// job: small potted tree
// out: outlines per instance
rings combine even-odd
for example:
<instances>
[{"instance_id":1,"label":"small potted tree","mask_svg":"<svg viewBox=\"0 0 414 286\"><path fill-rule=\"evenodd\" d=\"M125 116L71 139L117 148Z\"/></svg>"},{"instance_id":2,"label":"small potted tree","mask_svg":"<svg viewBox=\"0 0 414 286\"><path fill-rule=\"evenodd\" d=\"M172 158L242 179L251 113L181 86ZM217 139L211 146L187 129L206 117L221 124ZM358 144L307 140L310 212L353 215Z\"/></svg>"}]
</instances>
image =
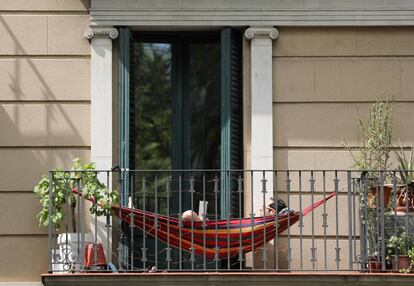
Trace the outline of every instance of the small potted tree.
<instances>
[{"instance_id":1,"label":"small potted tree","mask_svg":"<svg viewBox=\"0 0 414 286\"><path fill-rule=\"evenodd\" d=\"M62 266L55 267L60 270L69 271L77 260L77 253L82 253L77 249L78 243L77 225L82 222L76 222L76 207L80 196L93 201L89 210L91 214L95 214L99 216L106 214L110 211L111 205L118 200L118 192L110 190L102 183L98 179L96 175L94 163L82 163L79 158L73 159L73 165L69 171L64 171L61 169L54 170L52 174L52 202L50 200L49 194L50 180L48 176L44 175L38 184L34 187L34 191L39 199L42 208L37 217L41 226L48 226L50 222L53 228L58 232L65 217L65 209L68 203L70 207L71 225L71 233L69 230L69 225L65 223L65 228L61 234L59 234L57 243L60 249L60 253L54 257L54 261ZM94 241L91 234L85 234L85 243ZM53 212L49 214L49 206L52 203ZM54 249L53 252L58 252Z\"/></svg>"},{"instance_id":2,"label":"small potted tree","mask_svg":"<svg viewBox=\"0 0 414 286\"><path fill-rule=\"evenodd\" d=\"M379 186L385 182L379 182L379 171L386 171L388 168L392 143L393 102L392 98L378 98L376 102L369 108L369 117L365 120L361 118L358 119L358 125L361 136L361 146L353 148L344 144L354 160L354 167L358 170L362 172L362 176L370 191L368 194L367 203L369 207L376 207L375 199L380 190ZM388 206L392 189L391 185L384 185L384 206Z\"/></svg>"}]
</instances>

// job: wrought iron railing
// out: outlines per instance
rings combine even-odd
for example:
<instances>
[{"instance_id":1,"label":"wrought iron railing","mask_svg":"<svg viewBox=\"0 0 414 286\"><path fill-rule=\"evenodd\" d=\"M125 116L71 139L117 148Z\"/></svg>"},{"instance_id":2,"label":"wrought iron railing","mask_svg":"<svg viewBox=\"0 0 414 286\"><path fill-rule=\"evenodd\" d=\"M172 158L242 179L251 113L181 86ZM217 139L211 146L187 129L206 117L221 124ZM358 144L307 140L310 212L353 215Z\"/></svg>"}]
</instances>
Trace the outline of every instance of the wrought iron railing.
<instances>
[{"instance_id":1,"label":"wrought iron railing","mask_svg":"<svg viewBox=\"0 0 414 286\"><path fill-rule=\"evenodd\" d=\"M69 171L50 171L49 205L49 272L115 271L119 272L142 271L298 271L398 271L402 267L398 265L399 255L414 247L414 220L413 189L411 184L401 185L397 171L364 172L343 170L185 170L163 171L124 170L106 171ZM96 201L89 195L95 193L84 179L91 176L105 186L97 193L101 198ZM118 190L119 202L111 201L115 206L111 211L104 209L106 192L110 195L110 190ZM396 237L405 242L404 249L391 246ZM305 208L318 202L318 206L304 217ZM53 223L61 212L65 216L59 225ZM78 222L76 230L72 230L74 221ZM63 192L66 199L59 198Z\"/></svg>"}]
</instances>

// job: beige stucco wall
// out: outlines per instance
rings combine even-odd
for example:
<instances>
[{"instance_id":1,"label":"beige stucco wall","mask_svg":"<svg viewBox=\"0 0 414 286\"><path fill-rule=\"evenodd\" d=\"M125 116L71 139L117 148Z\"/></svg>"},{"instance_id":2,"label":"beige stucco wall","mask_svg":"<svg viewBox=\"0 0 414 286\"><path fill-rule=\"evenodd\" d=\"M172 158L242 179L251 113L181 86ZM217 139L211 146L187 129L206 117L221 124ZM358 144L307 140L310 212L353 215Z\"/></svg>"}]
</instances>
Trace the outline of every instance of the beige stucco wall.
<instances>
[{"instance_id":1,"label":"beige stucco wall","mask_svg":"<svg viewBox=\"0 0 414 286\"><path fill-rule=\"evenodd\" d=\"M343 148L343 141L354 147L360 143L360 135L357 125L358 118L367 116L369 106L375 101L377 96L393 96L395 100L394 113L393 140L394 145L410 146L414 138L411 126L414 122L414 117L411 111L414 106L414 56L414 28L280 28L280 38L274 42L273 57L274 159L274 168L279 169L351 169L353 162L351 156ZM348 268L348 223L349 215L346 177L344 173L339 182L339 191L343 193L338 198L339 212L335 213L335 202L331 201L327 203L328 225L328 268L335 268L335 238L336 216L338 216L338 231L341 254L340 267ZM315 235L322 235L322 210L318 209L315 214ZM315 239L319 267L323 266L324 246L322 240ZM305 239L303 248L306 261L304 268L311 268L309 239ZM304 190L309 194L303 196L303 202L310 201L308 175L304 175ZM310 235L311 217L305 217L303 232ZM298 267L299 255L297 247L293 247L293 267ZM332 173L326 183L327 191L333 191ZM316 191L322 191L322 178L318 177L316 183ZM298 197L292 196L293 207L298 207ZM298 233L297 228L293 228L292 234L297 241ZM293 189L297 190L297 178L293 178ZM355 234L359 234L358 220Z\"/></svg>"},{"instance_id":2,"label":"beige stucco wall","mask_svg":"<svg viewBox=\"0 0 414 286\"><path fill-rule=\"evenodd\" d=\"M412 129L414 122L414 47L414 28L404 27L364 28L360 27L348 28L297 28L279 27L280 37L273 42L273 121L274 168L281 170L314 170L351 169L353 164L352 158L342 145L345 140L352 146L357 146L360 141L357 118L367 116L369 106L375 101L377 96L393 96L395 100L394 111L393 144L398 147L399 143L409 148L414 140ZM338 198L339 211L338 216L339 242L341 250L341 260L340 267L348 267L348 247L346 238L348 234L348 210L346 174L340 173L339 189L342 193ZM250 73L249 42L244 40L244 86L245 168L250 168ZM335 269L335 230L336 224L335 201L330 201L327 206L328 222L328 268ZM303 242L304 269L311 269L310 252L311 216L304 218L303 233L307 235ZM292 268L299 268L299 228L295 226L291 228L292 242ZM309 184L309 173L302 175L302 206L310 205ZM319 209L314 213L315 225L314 235L323 235L322 220L323 209ZM318 255L317 267L323 267L324 247L323 240L315 239ZM282 191L279 196L286 198L286 175L280 175L277 182L277 189ZM321 174L316 178L315 201L321 198L322 184ZM333 174L329 173L326 180L326 192L333 191ZM293 193L298 190L298 173L291 175ZM299 196L292 193L291 204L293 208L299 209ZM281 248L279 265L286 265L285 245ZM261 262L257 261L256 266L261 267ZM355 232L359 234L358 224Z\"/></svg>"},{"instance_id":3,"label":"beige stucco wall","mask_svg":"<svg viewBox=\"0 0 414 286\"><path fill-rule=\"evenodd\" d=\"M90 95L89 91L90 45L83 35L89 21L88 11L89 1L75 0L30 0L24 1L2 0L0 4L0 75L0 151L0 281L38 281L41 273L47 271L47 229L38 227L35 217L39 207L32 191L33 186L47 170L60 166L66 168L73 158L78 156L85 160L90 159ZM378 94L393 95L396 101L395 108L394 140L408 146L414 141L410 123L414 121L414 116L411 110L414 106L414 28L281 28L273 47L274 121L274 169L342 169L351 167L353 161L341 146L344 139L354 146L359 142L359 135L355 120L365 113ZM245 168L250 168L250 134L249 130L250 114L250 73L249 42L244 41L244 88ZM341 221L340 234L347 235L345 221ZM318 227L320 227L321 210L314 215L319 218ZM332 250L334 246L329 245L329 258L333 257ZM304 197L303 204L308 206L309 198ZM297 228L291 231L297 240ZM341 248L346 250L346 244L341 240ZM327 223L333 226L332 215ZM308 231L309 225L306 221L304 231ZM326 212L333 213L331 204ZM294 247L296 258L298 247ZM304 247L309 248L307 239ZM346 203L339 203L343 209ZM334 234L330 228L328 234Z\"/></svg>"},{"instance_id":4,"label":"beige stucco wall","mask_svg":"<svg viewBox=\"0 0 414 286\"><path fill-rule=\"evenodd\" d=\"M414 32L414 28L377 28L280 28L280 36L274 43L273 49L274 123L274 168L299 169L307 168L318 169L346 169L352 167L352 161L342 146L344 140L355 147L358 143L360 136L356 122L358 117L367 115L368 108L378 95L395 96L393 141L397 147L400 142L405 146L410 146L414 138L411 126L414 122L414 116L411 111L414 107Z\"/></svg>"},{"instance_id":5,"label":"beige stucco wall","mask_svg":"<svg viewBox=\"0 0 414 286\"><path fill-rule=\"evenodd\" d=\"M76 156L86 160L90 159L90 87L89 83L90 63L90 45L83 35L89 21L88 10L90 3L86 0L1 0L0 5L0 194L0 282L11 281L40 281L40 274L47 271L47 229L39 227L35 216L39 210L38 202L32 191L34 184L50 169L57 167L67 167Z\"/></svg>"},{"instance_id":6,"label":"beige stucco wall","mask_svg":"<svg viewBox=\"0 0 414 286\"><path fill-rule=\"evenodd\" d=\"M352 160L347 151L342 150L345 139L352 147L358 144L360 136L356 122L358 118L366 116L370 105L375 101L377 96L393 96L395 100L393 140L395 145L411 146L414 138L411 126L414 121L414 116L411 111L414 105L414 28L407 27L337 28L295 28L279 27L280 37L273 42L273 99L274 169L347 169L352 167ZM244 40L244 78L244 132L245 169L250 167L250 49L248 40Z\"/></svg>"},{"instance_id":7,"label":"beige stucco wall","mask_svg":"<svg viewBox=\"0 0 414 286\"><path fill-rule=\"evenodd\" d=\"M280 38L273 43L273 70L274 168L279 169L351 169L353 162L348 152L343 149L344 139L352 146L357 146L360 141L360 134L356 123L358 118L367 116L369 106L375 101L377 96L393 96L395 100L394 113L393 140L394 145L411 146L414 138L411 127L414 122L414 116L411 111L414 106L414 28L280 28ZM335 201L328 202L327 208L328 220L328 268L335 269L335 219L338 214L339 241L341 254L340 267L348 268L348 244L347 240L349 219L346 178L340 181L340 191L344 192L338 197L339 213L335 214ZM296 227L291 234L295 237L292 266L299 267L298 235ZM306 260L304 268L311 269L309 239L304 239L303 244L303 254ZM315 234L323 235L321 208L315 212ZM324 249L323 240L316 239L318 265L323 267ZM304 218L304 233L311 234L308 228L311 223L311 218ZM309 183L304 179L305 185L305 200L309 201ZM333 191L332 179L327 181L327 191ZM298 198L292 197L293 206L297 208ZM359 234L358 221L355 233ZM321 191L320 183L316 190Z\"/></svg>"}]
</instances>

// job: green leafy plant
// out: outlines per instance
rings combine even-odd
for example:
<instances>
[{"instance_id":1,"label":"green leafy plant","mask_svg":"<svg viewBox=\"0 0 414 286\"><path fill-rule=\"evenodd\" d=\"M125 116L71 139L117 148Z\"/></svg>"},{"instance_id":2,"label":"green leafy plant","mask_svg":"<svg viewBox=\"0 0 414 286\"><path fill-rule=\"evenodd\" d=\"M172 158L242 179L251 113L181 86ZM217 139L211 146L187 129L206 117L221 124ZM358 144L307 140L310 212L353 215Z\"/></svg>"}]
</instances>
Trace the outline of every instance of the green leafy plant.
<instances>
[{"instance_id":1,"label":"green leafy plant","mask_svg":"<svg viewBox=\"0 0 414 286\"><path fill-rule=\"evenodd\" d=\"M394 235L389 238L386 245L388 254L391 255L395 254L402 255L408 255L408 251L413 247L414 242L414 238L412 236L408 236L406 232L402 232L398 235Z\"/></svg>"},{"instance_id":2,"label":"green leafy plant","mask_svg":"<svg viewBox=\"0 0 414 286\"><path fill-rule=\"evenodd\" d=\"M409 250L408 250L407 254L409 257L411 261L411 265L414 265L414 246Z\"/></svg>"},{"instance_id":3,"label":"green leafy plant","mask_svg":"<svg viewBox=\"0 0 414 286\"><path fill-rule=\"evenodd\" d=\"M412 268L414 265L414 237L407 235L407 233L403 231L398 235L394 235L389 238L386 246L388 255L387 259L391 259L391 256L395 255L404 256L408 256L410 263L408 267L399 269L399 272L404 273L410 273Z\"/></svg>"},{"instance_id":4,"label":"green leafy plant","mask_svg":"<svg viewBox=\"0 0 414 286\"><path fill-rule=\"evenodd\" d=\"M104 184L100 182L96 176L95 167L94 163L82 163L79 158L73 159L73 166L68 172L61 169L57 169L52 172L52 193L53 203L52 201L53 210L52 214L49 214L50 201L49 196L50 180L49 176L44 175L38 184L34 188L34 192L38 197L42 208L37 217L41 226L49 226L49 217L53 226L58 229L64 218L64 208L67 202L71 207L72 224L73 230L76 233L76 226L75 211L78 195L82 195L86 199L92 199L93 202L90 208L90 212L99 216L106 214L111 208L111 204L118 201L118 192L108 189Z\"/></svg>"},{"instance_id":5,"label":"green leafy plant","mask_svg":"<svg viewBox=\"0 0 414 286\"><path fill-rule=\"evenodd\" d=\"M407 254L410 260L410 264L409 273L410 271L410 270L414 268L414 246L409 250L408 250Z\"/></svg>"},{"instance_id":6,"label":"green leafy plant","mask_svg":"<svg viewBox=\"0 0 414 286\"><path fill-rule=\"evenodd\" d=\"M409 250L408 250L407 254L410 260L410 264L408 268L405 268L399 269L400 274L401 273L406 273L404 274L410 273L414 266L414 247Z\"/></svg>"}]
</instances>

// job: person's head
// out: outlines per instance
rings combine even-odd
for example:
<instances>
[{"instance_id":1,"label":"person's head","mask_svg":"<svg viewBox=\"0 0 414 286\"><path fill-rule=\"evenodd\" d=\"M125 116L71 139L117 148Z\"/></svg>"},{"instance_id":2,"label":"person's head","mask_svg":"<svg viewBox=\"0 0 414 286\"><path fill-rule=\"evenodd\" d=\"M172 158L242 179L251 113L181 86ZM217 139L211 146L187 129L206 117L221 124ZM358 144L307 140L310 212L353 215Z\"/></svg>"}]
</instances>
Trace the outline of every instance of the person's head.
<instances>
[{"instance_id":1,"label":"person's head","mask_svg":"<svg viewBox=\"0 0 414 286\"><path fill-rule=\"evenodd\" d=\"M276 203L273 198L270 198L269 201L268 208L272 210L273 210L273 215L277 210L277 214L278 213L282 210L287 207L284 201L280 199L276 200L278 201Z\"/></svg>"},{"instance_id":2,"label":"person's head","mask_svg":"<svg viewBox=\"0 0 414 286\"><path fill-rule=\"evenodd\" d=\"M182 221L194 221L194 222L198 221L202 221L202 218L195 212L191 210L186 210L188 211L183 212L182 217Z\"/></svg>"},{"instance_id":3,"label":"person's head","mask_svg":"<svg viewBox=\"0 0 414 286\"><path fill-rule=\"evenodd\" d=\"M274 199L271 197L266 203L264 209L265 210L261 209L261 211L262 215L266 216L270 215L274 215L276 211L275 206L274 208L275 204Z\"/></svg>"}]
</instances>

